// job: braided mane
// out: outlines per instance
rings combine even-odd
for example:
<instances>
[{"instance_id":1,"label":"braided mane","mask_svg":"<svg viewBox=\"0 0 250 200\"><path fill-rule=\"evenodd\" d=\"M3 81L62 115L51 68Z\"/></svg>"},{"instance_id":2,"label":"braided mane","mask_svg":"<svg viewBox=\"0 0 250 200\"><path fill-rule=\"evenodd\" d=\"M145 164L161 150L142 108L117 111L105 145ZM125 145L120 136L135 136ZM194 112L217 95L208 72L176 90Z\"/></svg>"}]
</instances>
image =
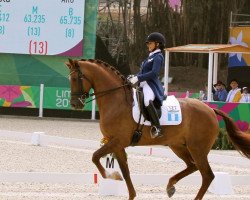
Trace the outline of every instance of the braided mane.
<instances>
[{"instance_id":1,"label":"braided mane","mask_svg":"<svg viewBox=\"0 0 250 200\"><path fill-rule=\"evenodd\" d=\"M110 69L118 76L124 81L127 82L127 80L125 76L119 72L116 68L105 62L101 60L95 59L82 59L79 61L87 61L93 63L99 64L99 65L107 68Z\"/></svg>"}]
</instances>

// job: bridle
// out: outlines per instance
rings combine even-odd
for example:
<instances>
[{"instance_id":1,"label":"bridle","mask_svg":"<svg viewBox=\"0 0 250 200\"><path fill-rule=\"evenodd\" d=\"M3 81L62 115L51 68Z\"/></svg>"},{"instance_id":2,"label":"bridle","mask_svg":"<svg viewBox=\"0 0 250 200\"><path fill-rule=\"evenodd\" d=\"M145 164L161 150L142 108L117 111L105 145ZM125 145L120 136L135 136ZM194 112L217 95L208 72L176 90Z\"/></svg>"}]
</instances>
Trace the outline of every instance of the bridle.
<instances>
[{"instance_id":1,"label":"bridle","mask_svg":"<svg viewBox=\"0 0 250 200\"><path fill-rule=\"evenodd\" d=\"M78 69L79 70L75 70L71 71L69 75L67 76L69 77L74 73L78 72L77 73L77 80L78 84L80 87L80 91L78 92L71 92L71 96L75 96L79 98L77 99L84 105L85 98L86 99L90 97L89 93L84 90L82 82L83 78L85 78L90 84L90 80L82 74L82 72Z\"/></svg>"},{"instance_id":2,"label":"bridle","mask_svg":"<svg viewBox=\"0 0 250 200\"><path fill-rule=\"evenodd\" d=\"M130 84L126 82L126 83L120 86L110 89L107 90L89 94L89 92L86 92L84 89L82 81L83 79L87 80L87 81L91 86L91 81L82 73L80 69L76 69L76 70L71 71L68 76L69 77L74 73L78 73L77 78L78 83L80 87L80 91L78 92L71 92L71 96L75 96L79 98L78 99L82 104L83 106L90 102L91 102L96 99L111 93L112 92L125 87L126 86L130 85ZM88 98L93 96L96 96L90 100L86 102L84 101Z\"/></svg>"}]
</instances>

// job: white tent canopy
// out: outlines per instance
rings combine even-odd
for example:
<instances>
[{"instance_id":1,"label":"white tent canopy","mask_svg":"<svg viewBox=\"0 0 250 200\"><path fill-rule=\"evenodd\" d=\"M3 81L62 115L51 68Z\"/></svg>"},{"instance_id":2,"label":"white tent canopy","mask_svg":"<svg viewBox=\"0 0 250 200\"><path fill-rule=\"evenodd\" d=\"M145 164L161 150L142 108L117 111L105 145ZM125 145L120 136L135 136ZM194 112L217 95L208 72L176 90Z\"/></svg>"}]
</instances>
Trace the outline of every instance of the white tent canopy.
<instances>
[{"instance_id":1,"label":"white tent canopy","mask_svg":"<svg viewBox=\"0 0 250 200\"><path fill-rule=\"evenodd\" d=\"M209 55L208 70L208 101L212 101L212 84L214 84L217 82L218 60L218 54L221 53L237 53L250 54L250 48L246 47L236 44L189 44L189 45L174 47L165 49L165 68L164 81L165 93L168 94L168 89L169 67L169 56L170 52L174 52L193 53L208 53Z\"/></svg>"}]
</instances>

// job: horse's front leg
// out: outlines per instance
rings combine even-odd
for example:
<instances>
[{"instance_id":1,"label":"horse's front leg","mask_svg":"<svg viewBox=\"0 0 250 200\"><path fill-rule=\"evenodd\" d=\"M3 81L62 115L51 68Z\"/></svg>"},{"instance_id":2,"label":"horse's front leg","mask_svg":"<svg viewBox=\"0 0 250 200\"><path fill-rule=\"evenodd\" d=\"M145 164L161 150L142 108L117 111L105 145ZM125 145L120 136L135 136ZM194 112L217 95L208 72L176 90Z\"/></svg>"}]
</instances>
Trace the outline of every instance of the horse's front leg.
<instances>
[{"instance_id":1,"label":"horse's front leg","mask_svg":"<svg viewBox=\"0 0 250 200\"><path fill-rule=\"evenodd\" d=\"M114 139L112 139L107 143L101 147L101 148L94 152L93 157L92 155L92 160L94 164L95 164L103 178L108 178L116 180L123 180L120 174L119 173L115 173L109 174L104 168L100 162L100 158L110 153L112 153L116 151L119 147L119 143L118 140Z\"/></svg>"},{"instance_id":2,"label":"horse's front leg","mask_svg":"<svg viewBox=\"0 0 250 200\"><path fill-rule=\"evenodd\" d=\"M120 150L115 152L115 155L119 164L122 174L124 178L125 179L129 194L129 200L133 200L136 196L136 193L132 183L128 166L127 161L126 153L124 149L124 148Z\"/></svg>"}]
</instances>

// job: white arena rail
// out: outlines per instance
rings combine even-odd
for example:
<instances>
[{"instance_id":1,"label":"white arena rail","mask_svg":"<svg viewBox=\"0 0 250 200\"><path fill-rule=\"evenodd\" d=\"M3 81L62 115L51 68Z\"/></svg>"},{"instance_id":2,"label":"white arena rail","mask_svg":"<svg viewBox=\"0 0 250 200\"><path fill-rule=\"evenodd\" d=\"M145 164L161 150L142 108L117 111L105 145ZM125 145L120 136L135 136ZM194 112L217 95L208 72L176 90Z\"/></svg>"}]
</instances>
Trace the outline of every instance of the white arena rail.
<instances>
[{"instance_id":1,"label":"white arena rail","mask_svg":"<svg viewBox=\"0 0 250 200\"><path fill-rule=\"evenodd\" d=\"M62 183L83 184L97 184L102 178L100 174L88 173L59 173L53 172L55 173L49 172L0 172L0 182L15 182L38 183L48 183L46 184L55 183ZM131 177L134 184L139 185L165 185L169 179L174 174L131 174ZM250 175L230 175L232 185L250 185L249 181L250 179ZM181 180L178 184L183 185L201 185L201 176L195 173L194 175L191 175Z\"/></svg>"},{"instance_id":2,"label":"white arena rail","mask_svg":"<svg viewBox=\"0 0 250 200\"><path fill-rule=\"evenodd\" d=\"M5 139L21 141L27 143L32 143L36 145L45 146L54 145L65 146L75 148L85 148L96 149L100 147L100 142L95 141L91 140L87 140L71 138L60 137L56 136L46 135L42 132L27 133L19 132L12 131L0 130L0 138L5 138ZM162 157L166 157L174 161L178 162L182 162L170 149L158 146L149 146L145 147L141 146L139 147L128 147L126 150L127 153L132 153L137 154L157 156ZM239 166L250 167L250 162L247 158L240 156L231 156L211 153L208 156L209 162L220 164L227 164Z\"/></svg>"}]
</instances>

